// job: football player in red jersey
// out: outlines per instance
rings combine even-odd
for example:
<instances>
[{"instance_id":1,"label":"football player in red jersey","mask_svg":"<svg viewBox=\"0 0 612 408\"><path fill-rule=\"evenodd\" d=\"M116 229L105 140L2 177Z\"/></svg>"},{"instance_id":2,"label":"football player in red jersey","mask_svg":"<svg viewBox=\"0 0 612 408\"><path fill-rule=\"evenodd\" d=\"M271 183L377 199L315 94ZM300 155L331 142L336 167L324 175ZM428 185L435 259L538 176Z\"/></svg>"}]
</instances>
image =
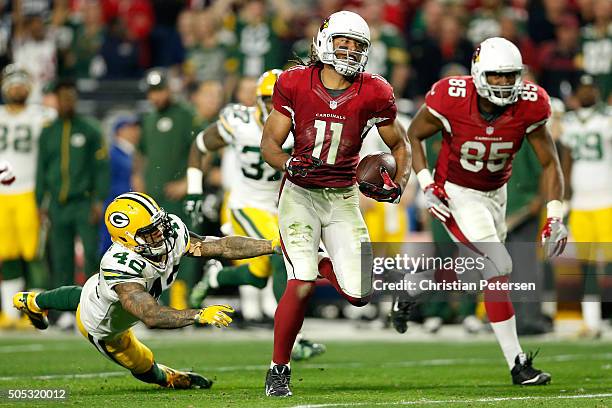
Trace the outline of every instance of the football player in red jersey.
<instances>
[{"instance_id":1,"label":"football player in red jersey","mask_svg":"<svg viewBox=\"0 0 612 408\"><path fill-rule=\"evenodd\" d=\"M408 180L410 168L410 146L404 131L396 120L396 104L391 86L380 76L363 73L367 61L370 42L370 29L362 17L352 12L342 11L333 14L323 22L315 39L310 63L287 70L277 80L273 94L274 109L267 120L263 132L261 150L265 161L273 167L286 173L279 200L279 227L289 282L275 313L274 350L271 367L266 377L266 396L291 396L289 360L292 346L302 325L307 304L319 274L329 280L339 293L353 305L360 306L367 304L372 290L372 268L361 267L361 244L369 241L367 229L359 209L359 199L355 179L362 139L372 126L377 126L379 134L390 149L397 163L397 172L393 178L382 168L383 187L359 186L363 193L379 201L397 203ZM295 142L292 156L282 151L282 145L291 130ZM318 253L320 241L324 244L330 256L320 259Z\"/></svg>"},{"instance_id":2,"label":"football player in red jersey","mask_svg":"<svg viewBox=\"0 0 612 408\"><path fill-rule=\"evenodd\" d=\"M481 243L503 243L506 235L505 215L506 195L506 184L511 174L512 160L526 137L543 167L542 177L548 201L547 207L548 217L541 237L548 256L557 256L563 251L568 233L562 222L563 179L555 146L545 125L550 115L550 104L548 94L535 84L522 80L523 63L518 48L506 39L496 37L485 40L474 53L471 76L445 78L433 85L420 109L409 127L408 135L414 150L413 166L425 195L428 209L433 216L441 220L455 241L464 243L478 253L486 254L488 261L482 277L492 283L507 282L512 269L512 260L502 244L488 246ZM514 310L507 291L486 289L484 293L485 307L494 332L510 369L514 384L531 385L547 384L551 378L549 374L536 369L532 365L533 356L523 353L517 337ZM427 168L426 158L419 142L439 132L443 132L443 141L433 177ZM409 302L404 301L395 306L394 324L399 331L405 328L401 313L410 307Z\"/></svg>"}]
</instances>

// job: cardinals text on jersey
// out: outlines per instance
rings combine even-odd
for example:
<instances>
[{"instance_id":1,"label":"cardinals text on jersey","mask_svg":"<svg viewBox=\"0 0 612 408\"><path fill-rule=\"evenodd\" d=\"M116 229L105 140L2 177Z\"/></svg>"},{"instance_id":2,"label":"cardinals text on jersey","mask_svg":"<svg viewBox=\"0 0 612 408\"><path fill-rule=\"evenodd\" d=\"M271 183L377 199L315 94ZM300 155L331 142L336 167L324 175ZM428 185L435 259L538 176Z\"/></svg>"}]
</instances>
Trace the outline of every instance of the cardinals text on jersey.
<instances>
[{"instance_id":1,"label":"cardinals text on jersey","mask_svg":"<svg viewBox=\"0 0 612 408\"><path fill-rule=\"evenodd\" d=\"M503 186L510 178L513 158L520 148L526 135L546 123L550 114L550 104L548 95L542 88L528 81L524 83L522 92L517 102L508 106L502 114L491 122L487 122L478 111L478 95L471 76L447 77L437 82L426 96L426 105L429 111L441 121L444 127L442 145L435 171L435 181L442 186L446 180L455 184L482 191L491 191Z\"/></svg>"},{"instance_id":2,"label":"cardinals text on jersey","mask_svg":"<svg viewBox=\"0 0 612 408\"><path fill-rule=\"evenodd\" d=\"M287 176L293 183L306 188L337 187L347 187L355 184L355 172L363 139L372 126L383 126L391 124L395 119L397 110L392 88L386 80L380 76L364 73L358 74L352 85L340 95L333 98L320 80L320 66L298 66L283 72L277 81L273 95L274 109L292 119L292 131L294 135L294 155L308 154L323 160L323 165L309 172L306 177Z\"/></svg>"}]
</instances>

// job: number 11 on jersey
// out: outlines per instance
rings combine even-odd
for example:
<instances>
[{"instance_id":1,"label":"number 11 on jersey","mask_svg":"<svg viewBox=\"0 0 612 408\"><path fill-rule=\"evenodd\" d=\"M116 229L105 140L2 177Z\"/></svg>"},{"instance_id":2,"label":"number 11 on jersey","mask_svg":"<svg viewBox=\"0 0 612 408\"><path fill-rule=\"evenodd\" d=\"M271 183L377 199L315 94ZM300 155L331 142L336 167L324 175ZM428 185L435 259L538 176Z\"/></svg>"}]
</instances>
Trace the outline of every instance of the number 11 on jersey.
<instances>
[{"instance_id":1,"label":"number 11 on jersey","mask_svg":"<svg viewBox=\"0 0 612 408\"><path fill-rule=\"evenodd\" d=\"M335 164L338 149L343 127L343 123L331 122L330 124L331 138L328 155L325 163L331 165ZM320 158L325 138L327 123L326 121L319 120L315 120L314 126L316 130L316 134L314 148L312 154L313 157Z\"/></svg>"}]
</instances>

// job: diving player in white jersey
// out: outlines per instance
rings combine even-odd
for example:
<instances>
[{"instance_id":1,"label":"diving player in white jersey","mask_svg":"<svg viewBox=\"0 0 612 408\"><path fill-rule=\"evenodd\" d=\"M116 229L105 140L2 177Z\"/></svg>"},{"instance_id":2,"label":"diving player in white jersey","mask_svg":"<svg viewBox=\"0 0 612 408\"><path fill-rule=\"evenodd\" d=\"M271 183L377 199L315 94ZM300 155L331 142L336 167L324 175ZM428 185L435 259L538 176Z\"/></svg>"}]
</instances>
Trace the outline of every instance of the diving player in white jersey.
<instances>
[{"instance_id":1,"label":"diving player in white jersey","mask_svg":"<svg viewBox=\"0 0 612 408\"><path fill-rule=\"evenodd\" d=\"M128 370L139 380L171 388L210 388L212 381L196 373L178 371L156 363L152 351L136 338L131 328L140 320L149 328L174 329L197 323L228 327L232 320L226 313L232 313L234 309L224 304L195 309L179 310L159 305L157 301L162 292L170 287L176 278L180 261L183 256L204 257L219 257L234 259L257 256L274 253L279 241L262 240L236 236L222 238L198 236L190 232L177 215L165 213L150 196L142 193L130 192L118 196L106 209L105 222L113 243L102 258L99 273L89 278L83 287L67 286L40 293L20 292L13 296L14 307L24 312L38 329L48 328L47 310L76 311L77 328L101 354Z\"/></svg>"},{"instance_id":2,"label":"diving player in white jersey","mask_svg":"<svg viewBox=\"0 0 612 408\"><path fill-rule=\"evenodd\" d=\"M583 75L574 95L582 107L565 115L562 122L562 164L566 178L571 186L569 229L573 238L577 243L577 256L580 261L585 283L585 290L582 306L584 329L580 334L586 337L600 337L602 329L601 302L603 291L612 286L612 252L610 247L612 240L612 156L612 108L601 103L598 90L591 75ZM597 277L598 263L604 260L604 276Z\"/></svg>"},{"instance_id":3,"label":"diving player in white jersey","mask_svg":"<svg viewBox=\"0 0 612 408\"><path fill-rule=\"evenodd\" d=\"M263 160L260 147L263 125L272 108L272 95L275 83L282 70L274 69L262 74L257 83L257 106L249 107L239 104L229 104L222 110L218 121L197 135L191 149L187 173L188 181L188 199L186 203L187 213L201 211L202 175L200 164L203 156L210 151L217 151L223 148L230 148L234 150L240 169L232 185L228 203L232 228L235 234L254 238L279 239L277 208L282 175ZM195 286L190 299L191 307L198 307L213 287L248 285L263 289L266 285L269 277L272 276L274 293L277 301L283 294L287 282L285 266L282 257L278 255L271 255L238 262L236 266L224 267L217 261L209 261L205 267L205 271L202 281ZM323 345L311 342L300 336L293 349L293 355L295 360L306 359L322 353L326 350ZM282 148L290 151L294 141L290 136Z\"/></svg>"},{"instance_id":4,"label":"diving player in white jersey","mask_svg":"<svg viewBox=\"0 0 612 408\"><path fill-rule=\"evenodd\" d=\"M10 162L17 180L9 186L0 189L0 258L2 278L0 285L0 296L2 300L2 315L0 315L0 328L11 328L19 325L18 314L11 306L11 298L13 293L24 289L25 285L26 267L33 276L32 270L36 268L39 236L39 220L34 191L39 137L43 126L54 119L57 113L53 110L39 105L25 103L32 88L32 81L29 74L15 64L10 64L2 71L2 93L5 105L0 106L0 162L5 161Z\"/></svg>"}]
</instances>

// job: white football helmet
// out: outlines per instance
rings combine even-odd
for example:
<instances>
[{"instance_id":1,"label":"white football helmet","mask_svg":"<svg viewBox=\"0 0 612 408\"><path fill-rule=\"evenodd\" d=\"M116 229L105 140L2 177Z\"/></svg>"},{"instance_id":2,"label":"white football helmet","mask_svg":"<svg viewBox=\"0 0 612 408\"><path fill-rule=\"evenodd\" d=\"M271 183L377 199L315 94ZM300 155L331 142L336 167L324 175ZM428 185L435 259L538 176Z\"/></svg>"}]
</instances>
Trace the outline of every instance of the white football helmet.
<instances>
[{"instance_id":1,"label":"white football helmet","mask_svg":"<svg viewBox=\"0 0 612 408\"><path fill-rule=\"evenodd\" d=\"M363 72L367 63L370 44L370 32L369 27L365 20L359 15L353 12L347 11L341 11L332 14L325 20L319 29L317 36L313 40L317 56L322 63L332 65L339 74L346 76L353 76L358 73ZM359 51L351 51L340 49L334 49L333 44L333 39L340 36L350 38L355 40L362 44L363 48ZM339 52L344 52L343 57L339 57L335 54Z\"/></svg>"},{"instance_id":2,"label":"white football helmet","mask_svg":"<svg viewBox=\"0 0 612 408\"><path fill-rule=\"evenodd\" d=\"M523 82L522 78L524 69L520 52L516 46L511 42L501 37L493 37L487 39L481 43L474 53L472 60L471 72L478 94L498 106L503 106L514 103L517 101L522 89ZM503 73L516 72L516 76L515 83L511 85L492 85L488 83L486 73L499 72Z\"/></svg>"}]
</instances>

